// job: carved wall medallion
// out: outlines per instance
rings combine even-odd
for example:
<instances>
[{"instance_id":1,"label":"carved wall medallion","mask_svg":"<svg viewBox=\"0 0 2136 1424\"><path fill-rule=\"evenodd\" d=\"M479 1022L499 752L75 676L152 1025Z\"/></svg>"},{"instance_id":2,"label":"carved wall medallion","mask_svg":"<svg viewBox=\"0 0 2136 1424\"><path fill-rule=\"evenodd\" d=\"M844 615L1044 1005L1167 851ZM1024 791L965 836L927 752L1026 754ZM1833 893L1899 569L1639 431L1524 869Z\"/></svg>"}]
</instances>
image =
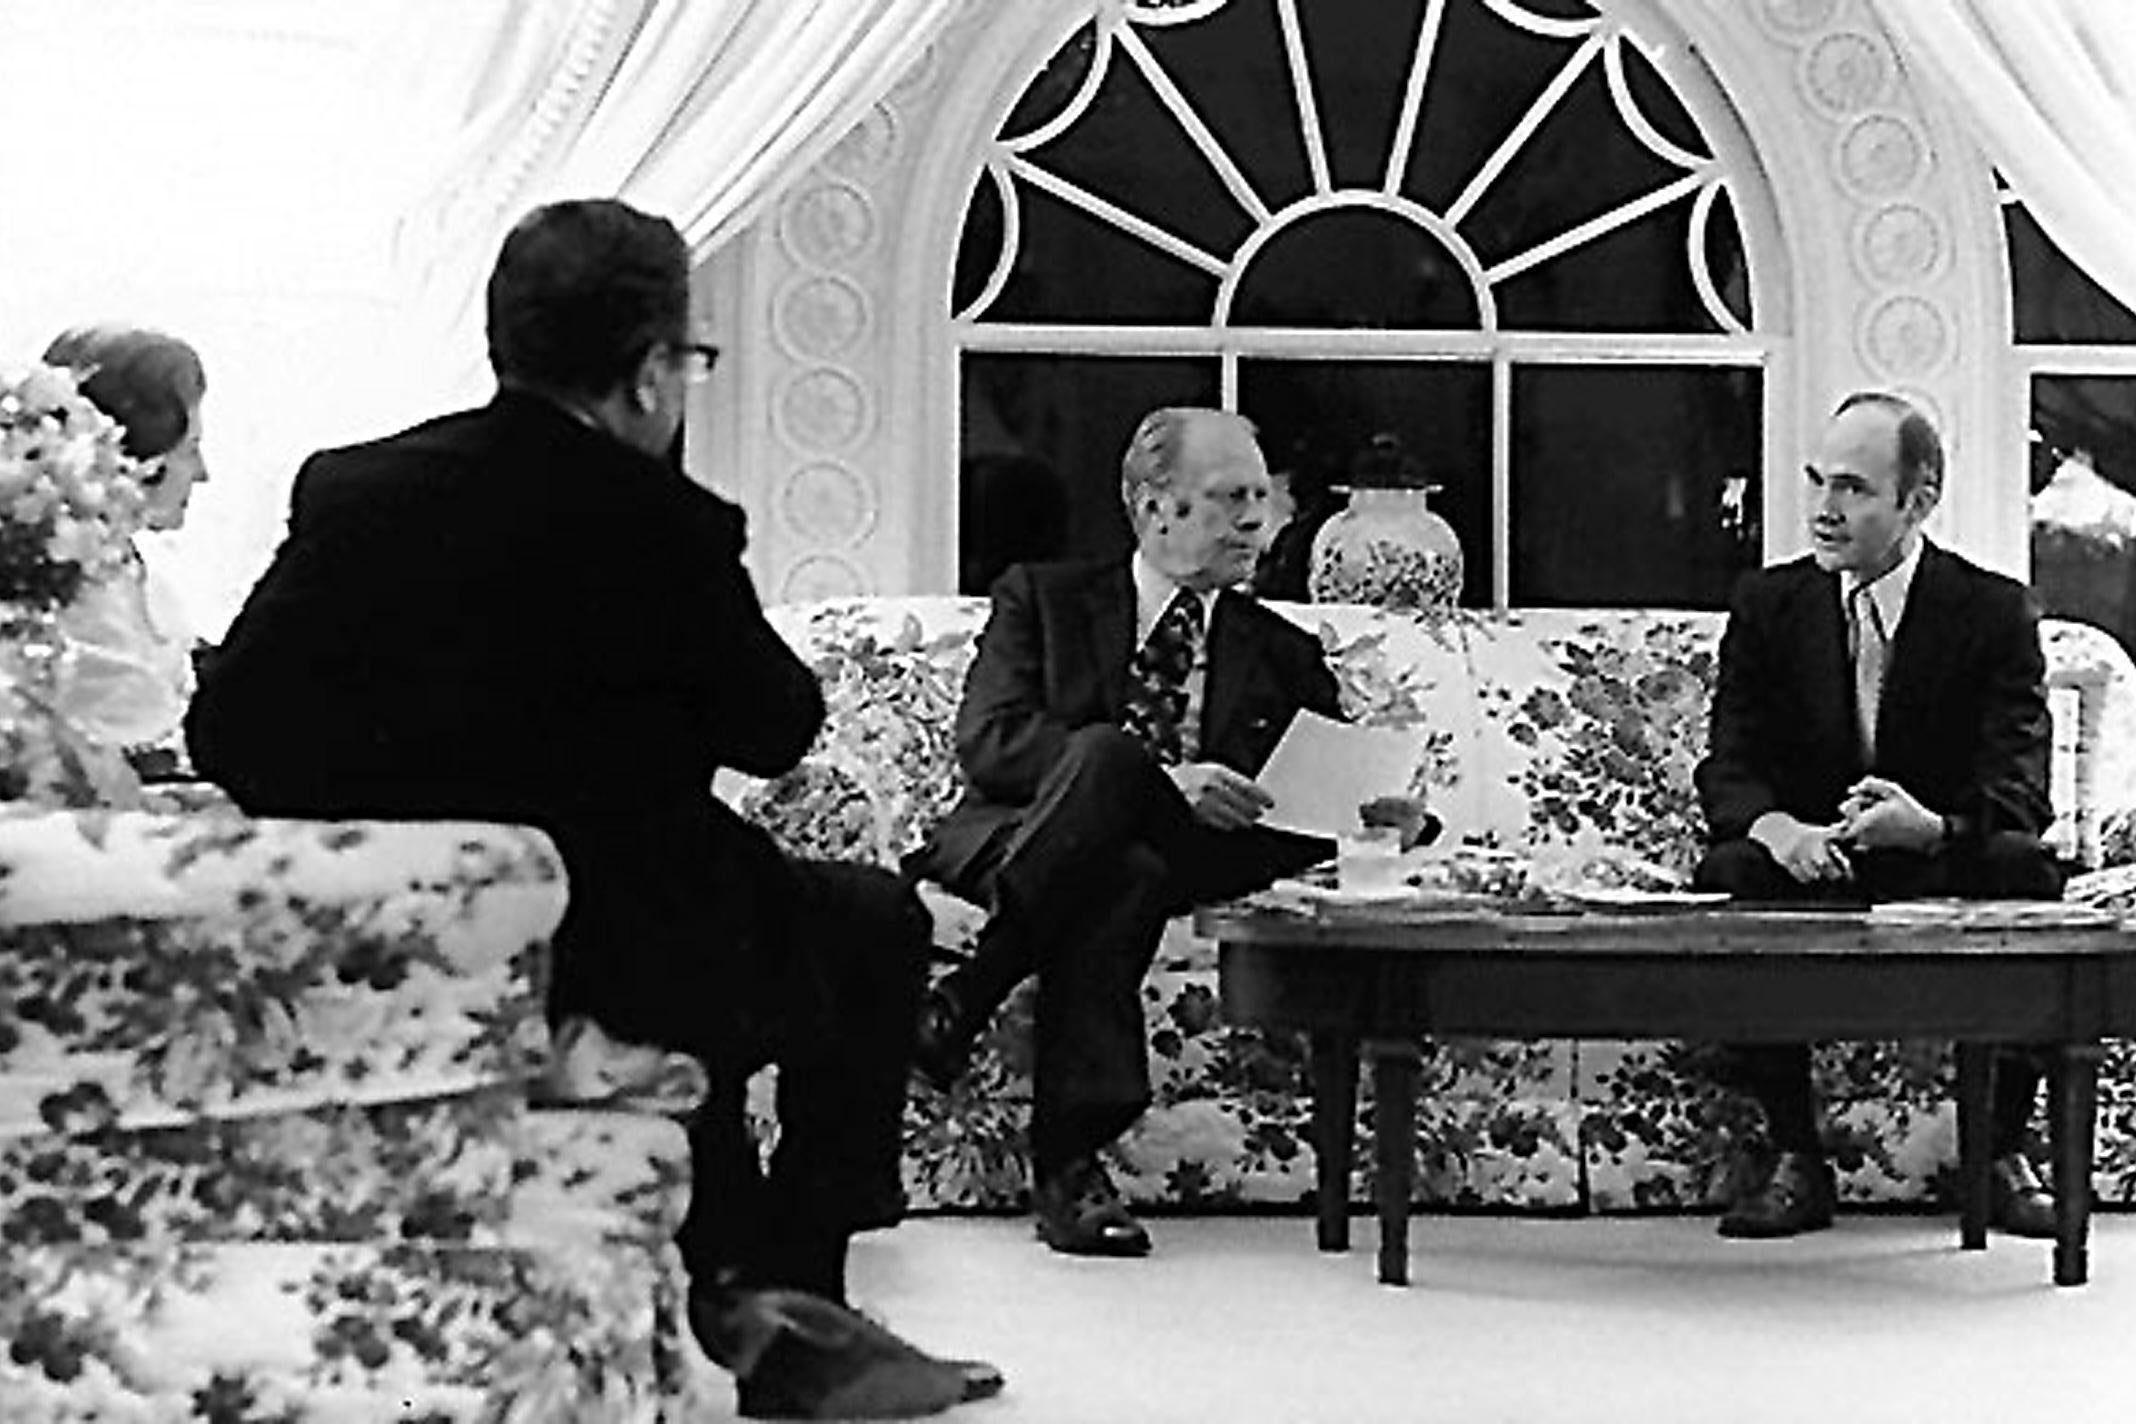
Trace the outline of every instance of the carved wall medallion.
<instances>
[{"instance_id":1,"label":"carved wall medallion","mask_svg":"<svg viewBox=\"0 0 2136 1424\"><path fill-rule=\"evenodd\" d=\"M839 461L813 461L792 472L783 483L778 508L788 530L804 544L855 547L864 541L875 525L878 513L874 488L859 473Z\"/></svg>"},{"instance_id":2,"label":"carved wall medallion","mask_svg":"<svg viewBox=\"0 0 2136 1424\"><path fill-rule=\"evenodd\" d=\"M865 289L849 278L830 275L813 275L794 278L780 292L774 302L774 330L789 354L806 361L829 362L848 357L867 337L872 313Z\"/></svg>"},{"instance_id":3,"label":"carved wall medallion","mask_svg":"<svg viewBox=\"0 0 2136 1424\"><path fill-rule=\"evenodd\" d=\"M1864 116L1847 127L1840 138L1835 176L1855 199L1866 202L1899 196L1920 183L1928 163L1928 146L1916 127L1907 119L1889 112Z\"/></svg>"},{"instance_id":4,"label":"carved wall medallion","mask_svg":"<svg viewBox=\"0 0 2136 1424\"><path fill-rule=\"evenodd\" d=\"M1919 203L1903 201L1886 204L1872 211L1857 228L1852 248L1861 273L1867 280L1881 285L1894 286L1921 281L1940 275L1950 259L1949 243L1938 217Z\"/></svg>"},{"instance_id":5,"label":"carved wall medallion","mask_svg":"<svg viewBox=\"0 0 2136 1424\"><path fill-rule=\"evenodd\" d=\"M1861 325L1863 362L1879 375L1895 381L1916 380L1939 371L1948 361L1952 351L1951 322L1938 305L1918 295L1904 294L1885 298L1869 309Z\"/></svg>"},{"instance_id":6,"label":"carved wall medallion","mask_svg":"<svg viewBox=\"0 0 2136 1424\"><path fill-rule=\"evenodd\" d=\"M1862 33L1842 31L1823 37L1805 51L1799 77L1805 95L1822 111L1835 119L1868 111L1884 100L1895 71L1889 48L1875 38Z\"/></svg>"}]
</instances>

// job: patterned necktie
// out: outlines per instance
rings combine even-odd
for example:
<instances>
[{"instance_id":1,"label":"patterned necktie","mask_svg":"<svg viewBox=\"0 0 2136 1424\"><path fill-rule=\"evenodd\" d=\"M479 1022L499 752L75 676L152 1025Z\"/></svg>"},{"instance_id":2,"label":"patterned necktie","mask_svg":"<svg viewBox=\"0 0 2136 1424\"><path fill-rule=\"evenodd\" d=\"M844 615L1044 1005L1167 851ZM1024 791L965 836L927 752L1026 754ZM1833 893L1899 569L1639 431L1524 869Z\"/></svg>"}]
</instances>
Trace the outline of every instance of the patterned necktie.
<instances>
[{"instance_id":1,"label":"patterned necktie","mask_svg":"<svg viewBox=\"0 0 2136 1424\"><path fill-rule=\"evenodd\" d=\"M1849 596L1848 604L1857 724L1865 760L1874 757L1879 704L1888 652L1888 639L1877 604L1871 593L1871 585L1864 584L1856 587Z\"/></svg>"},{"instance_id":2,"label":"patterned necktie","mask_svg":"<svg viewBox=\"0 0 2136 1424\"><path fill-rule=\"evenodd\" d=\"M1201 596L1183 587L1174 594L1130 664L1128 690L1122 718L1123 728L1143 742L1163 765L1180 763L1188 753L1185 734L1189 698L1188 677L1197 660L1203 633Z\"/></svg>"}]
</instances>

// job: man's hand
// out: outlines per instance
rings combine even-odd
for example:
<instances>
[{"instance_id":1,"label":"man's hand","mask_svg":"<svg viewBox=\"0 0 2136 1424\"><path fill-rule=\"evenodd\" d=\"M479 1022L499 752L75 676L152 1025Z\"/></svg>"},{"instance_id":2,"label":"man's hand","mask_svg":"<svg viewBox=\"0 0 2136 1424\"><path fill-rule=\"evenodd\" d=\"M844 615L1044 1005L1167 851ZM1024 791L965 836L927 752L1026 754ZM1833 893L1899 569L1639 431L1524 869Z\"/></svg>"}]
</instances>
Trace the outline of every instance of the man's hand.
<instances>
[{"instance_id":1,"label":"man's hand","mask_svg":"<svg viewBox=\"0 0 2136 1424\"><path fill-rule=\"evenodd\" d=\"M1204 762L1170 766L1166 770L1199 821L1217 830L1240 830L1257 822L1274 803L1273 798L1254 781L1221 764Z\"/></svg>"},{"instance_id":2,"label":"man's hand","mask_svg":"<svg viewBox=\"0 0 2136 1424\"><path fill-rule=\"evenodd\" d=\"M1851 846L1867 849L1902 849L1925 852L1934 850L1944 839L1943 817L1925 808L1898 783L1879 777L1864 777L1852 786L1840 807L1843 837Z\"/></svg>"},{"instance_id":3,"label":"man's hand","mask_svg":"<svg viewBox=\"0 0 2136 1424\"><path fill-rule=\"evenodd\" d=\"M1359 821L1364 827L1393 826L1400 832L1400 849L1406 850L1434 842L1443 828L1440 818L1430 811L1421 797L1405 796L1379 796L1358 807Z\"/></svg>"},{"instance_id":4,"label":"man's hand","mask_svg":"<svg viewBox=\"0 0 2136 1424\"><path fill-rule=\"evenodd\" d=\"M1807 824L1785 812L1767 812L1750 828L1749 837L1764 846L1783 870L1801 883L1852 879L1854 872L1845 841L1846 822L1822 826Z\"/></svg>"}]
</instances>

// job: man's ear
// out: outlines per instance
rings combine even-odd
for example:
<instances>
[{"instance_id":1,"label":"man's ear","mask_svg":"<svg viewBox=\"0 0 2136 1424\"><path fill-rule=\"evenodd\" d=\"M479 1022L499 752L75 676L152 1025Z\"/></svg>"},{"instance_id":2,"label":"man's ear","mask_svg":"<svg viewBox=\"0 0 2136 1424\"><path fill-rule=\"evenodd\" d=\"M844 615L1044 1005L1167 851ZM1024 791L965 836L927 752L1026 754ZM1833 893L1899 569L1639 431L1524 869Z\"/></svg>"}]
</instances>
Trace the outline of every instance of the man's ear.
<instances>
[{"instance_id":1,"label":"man's ear","mask_svg":"<svg viewBox=\"0 0 2136 1424\"><path fill-rule=\"evenodd\" d=\"M1940 481L1925 481L1915 486L1908 496L1911 511L1917 523L1925 522L1940 501L1941 489Z\"/></svg>"},{"instance_id":2,"label":"man's ear","mask_svg":"<svg viewBox=\"0 0 2136 1424\"><path fill-rule=\"evenodd\" d=\"M634 408L642 413L649 413L655 409L659 400L661 367L664 357L660 347L655 345L647 348L640 358L632 372L629 384L629 392Z\"/></svg>"}]
</instances>

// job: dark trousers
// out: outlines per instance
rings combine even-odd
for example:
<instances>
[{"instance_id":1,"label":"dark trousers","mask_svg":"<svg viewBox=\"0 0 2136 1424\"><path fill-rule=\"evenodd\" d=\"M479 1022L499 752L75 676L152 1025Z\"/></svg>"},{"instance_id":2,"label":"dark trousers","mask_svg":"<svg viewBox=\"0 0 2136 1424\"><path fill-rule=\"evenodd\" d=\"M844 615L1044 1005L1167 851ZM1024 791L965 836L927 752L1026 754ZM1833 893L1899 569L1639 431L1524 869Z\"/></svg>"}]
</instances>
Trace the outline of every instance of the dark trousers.
<instances>
[{"instance_id":1,"label":"dark trousers","mask_svg":"<svg viewBox=\"0 0 2136 1424\"><path fill-rule=\"evenodd\" d=\"M761 1008L758 1030L704 1052L713 1089L690 1125L693 1179L690 1207L677 1239L694 1280L726 1271L754 1283L802 1286L836 1298L841 1293L844 1239L854 1231L892 1225L902 1216L901 1131L913 1037L931 938L931 919L907 886L886 871L849 863L793 862L793 895L772 915L772 950L792 957L803 972L784 977ZM743 1113L746 1081L765 1065L776 1065L777 1145L766 1166Z\"/></svg>"},{"instance_id":2,"label":"dark trousers","mask_svg":"<svg viewBox=\"0 0 2136 1424\"><path fill-rule=\"evenodd\" d=\"M1899 851L1874 851L1857 855L1855 881L1804 883L1789 875L1760 844L1746 839L1719 843L1709 850L1694 873L1694 885L1752 901L1881 900L1927 897L2054 899L2061 895L2062 872L2036 837L2018 832L1997 832L1977 847L1957 847L1935 856ZM1759 1101L1774 1148L1783 1151L1818 1153L1808 1044L1728 1044L1728 1079ZM2041 1056L2029 1046L2009 1045L1995 1053L1991 1151L1998 1156L2023 1150L2042 1075Z\"/></svg>"},{"instance_id":3,"label":"dark trousers","mask_svg":"<svg viewBox=\"0 0 2136 1424\"><path fill-rule=\"evenodd\" d=\"M931 941L931 919L909 887L888 871L855 864L795 860L779 853L766 837L690 809L667 817L558 825L553 831L571 880L572 899L557 937L551 1013L589 1015L615 1035L692 1054L706 1065L712 1090L689 1124L693 1178L689 1206L677 1240L693 1281L797 1286L834 1297L841 1293L846 1239L853 1231L892 1224L902 1215L901 1132L913 1036ZM766 1165L744 1115L746 1081L765 1065L777 1065L777 1147Z\"/></svg>"},{"instance_id":4,"label":"dark trousers","mask_svg":"<svg viewBox=\"0 0 2136 1424\"><path fill-rule=\"evenodd\" d=\"M947 981L970 1015L989 1014L1026 975L1037 974L1032 1150L1040 1179L1124 1132L1149 1104L1150 1093L1141 988L1168 918L1193 906L1249 892L1325 858L1334 850L1326 839L1267 829L1214 830L1197 821L1176 787L1140 742L1110 724L1078 729L1020 817L1003 827L947 888L993 908L970 961Z\"/></svg>"}]
</instances>

